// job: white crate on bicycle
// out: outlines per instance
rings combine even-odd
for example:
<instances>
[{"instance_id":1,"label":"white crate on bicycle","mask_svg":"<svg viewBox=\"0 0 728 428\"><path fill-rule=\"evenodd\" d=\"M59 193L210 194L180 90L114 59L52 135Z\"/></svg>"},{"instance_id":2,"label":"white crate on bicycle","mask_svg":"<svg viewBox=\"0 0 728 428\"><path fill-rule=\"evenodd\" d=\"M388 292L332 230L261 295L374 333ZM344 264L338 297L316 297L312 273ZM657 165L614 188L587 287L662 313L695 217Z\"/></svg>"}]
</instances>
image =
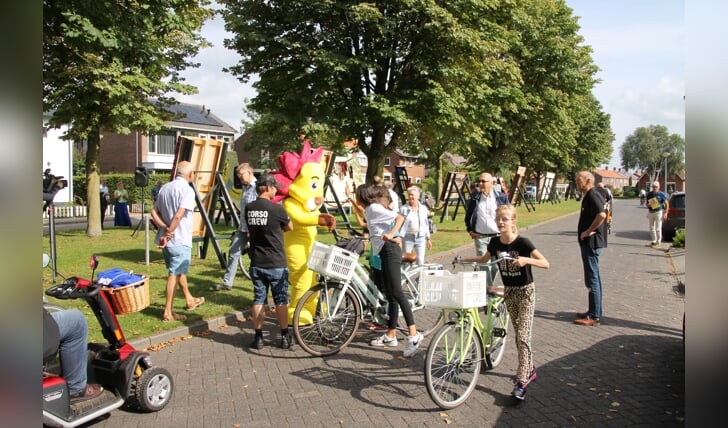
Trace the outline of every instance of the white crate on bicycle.
<instances>
[{"instance_id":1,"label":"white crate on bicycle","mask_svg":"<svg viewBox=\"0 0 728 428\"><path fill-rule=\"evenodd\" d=\"M315 242L307 262L309 269L327 277L347 281L351 279L354 273L358 261L359 255L353 252L345 250L336 246L330 246L319 242Z\"/></svg>"},{"instance_id":2,"label":"white crate on bicycle","mask_svg":"<svg viewBox=\"0 0 728 428\"><path fill-rule=\"evenodd\" d=\"M444 308L455 308L462 309L485 306L487 302L488 271L458 272L454 274L446 270L425 270L420 273L420 296L422 303L426 306Z\"/></svg>"}]
</instances>

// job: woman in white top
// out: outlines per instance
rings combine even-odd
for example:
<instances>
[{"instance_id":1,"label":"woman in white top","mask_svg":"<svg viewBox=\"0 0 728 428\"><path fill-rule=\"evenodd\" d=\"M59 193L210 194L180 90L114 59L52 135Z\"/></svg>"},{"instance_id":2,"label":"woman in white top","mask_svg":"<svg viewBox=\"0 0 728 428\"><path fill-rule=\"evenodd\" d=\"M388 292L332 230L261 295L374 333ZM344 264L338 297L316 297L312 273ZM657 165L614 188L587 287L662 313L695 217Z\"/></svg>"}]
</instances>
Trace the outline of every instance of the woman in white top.
<instances>
[{"instance_id":1,"label":"woman in white top","mask_svg":"<svg viewBox=\"0 0 728 428\"><path fill-rule=\"evenodd\" d=\"M406 218L400 232L404 237L404 252L412 252L413 248L417 256L417 265L423 265L424 263L426 249L428 250L432 248L428 219L429 215L428 209L424 205L419 202L421 193L420 189L416 186L412 186L407 189L408 195L408 204L403 206L400 210L400 214Z\"/></svg>"},{"instance_id":2,"label":"woman in white top","mask_svg":"<svg viewBox=\"0 0 728 428\"><path fill-rule=\"evenodd\" d=\"M387 331L380 337L371 341L369 345L381 347L396 347L398 343L396 333L397 319L401 310L408 327L408 340L402 356L407 357L412 356L422 342L423 335L417 331L410 303L404 295L401 284L401 261L402 257L401 238L398 233L404 221L404 217L388 208L391 198L387 189L382 186L375 186L371 189L370 198L370 203L364 210L366 220L370 234L370 241L373 253L380 255L382 272L382 283L388 303L388 320Z\"/></svg>"}]
</instances>

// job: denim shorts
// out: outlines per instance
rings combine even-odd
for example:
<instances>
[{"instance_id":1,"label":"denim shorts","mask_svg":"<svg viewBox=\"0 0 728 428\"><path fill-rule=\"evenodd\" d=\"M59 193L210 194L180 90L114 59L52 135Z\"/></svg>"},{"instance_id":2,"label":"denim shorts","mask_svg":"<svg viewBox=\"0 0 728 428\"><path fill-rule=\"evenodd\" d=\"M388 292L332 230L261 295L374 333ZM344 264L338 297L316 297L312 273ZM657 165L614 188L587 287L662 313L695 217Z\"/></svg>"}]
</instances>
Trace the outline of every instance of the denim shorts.
<instances>
[{"instance_id":1,"label":"denim shorts","mask_svg":"<svg viewBox=\"0 0 728 428\"><path fill-rule=\"evenodd\" d=\"M183 246L175 246L171 247L164 247L162 251L169 275L178 275L187 274L189 271L191 256L191 247Z\"/></svg>"},{"instance_id":2,"label":"denim shorts","mask_svg":"<svg viewBox=\"0 0 728 428\"><path fill-rule=\"evenodd\" d=\"M253 284L254 294L253 304L265 304L269 288L271 289L274 302L276 305L289 303L288 297L289 273L288 268L269 268L251 267L250 272Z\"/></svg>"}]
</instances>

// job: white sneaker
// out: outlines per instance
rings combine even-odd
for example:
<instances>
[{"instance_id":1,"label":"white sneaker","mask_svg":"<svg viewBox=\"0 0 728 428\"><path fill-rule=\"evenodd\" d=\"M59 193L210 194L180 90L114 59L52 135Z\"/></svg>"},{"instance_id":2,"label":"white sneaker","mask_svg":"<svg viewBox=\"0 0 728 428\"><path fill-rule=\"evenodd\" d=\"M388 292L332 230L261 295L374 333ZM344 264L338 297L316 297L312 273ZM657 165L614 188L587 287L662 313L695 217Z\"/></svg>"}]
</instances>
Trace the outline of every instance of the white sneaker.
<instances>
[{"instance_id":1,"label":"white sneaker","mask_svg":"<svg viewBox=\"0 0 728 428\"><path fill-rule=\"evenodd\" d=\"M393 338L389 338L386 333L381 336L375 339L373 339L370 343L371 346L384 347L398 347L398 341L396 336Z\"/></svg>"},{"instance_id":2,"label":"white sneaker","mask_svg":"<svg viewBox=\"0 0 728 428\"><path fill-rule=\"evenodd\" d=\"M407 344L403 354L404 357L409 357L413 355L416 351L420 345L424 337L419 331L416 336L409 336Z\"/></svg>"}]
</instances>

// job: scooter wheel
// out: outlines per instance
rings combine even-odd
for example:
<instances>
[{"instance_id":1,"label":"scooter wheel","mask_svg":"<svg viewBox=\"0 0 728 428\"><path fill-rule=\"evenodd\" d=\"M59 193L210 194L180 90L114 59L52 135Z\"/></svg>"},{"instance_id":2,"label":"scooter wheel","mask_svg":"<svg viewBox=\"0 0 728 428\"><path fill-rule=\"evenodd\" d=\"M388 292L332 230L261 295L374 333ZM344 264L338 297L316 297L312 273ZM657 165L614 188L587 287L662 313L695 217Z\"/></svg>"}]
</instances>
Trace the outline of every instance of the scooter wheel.
<instances>
[{"instance_id":1,"label":"scooter wheel","mask_svg":"<svg viewBox=\"0 0 728 428\"><path fill-rule=\"evenodd\" d=\"M171 374L166 369L158 367L154 367L144 371L137 381L134 392L139 409L143 412L154 412L163 409L169 402L173 394L174 384Z\"/></svg>"}]
</instances>

